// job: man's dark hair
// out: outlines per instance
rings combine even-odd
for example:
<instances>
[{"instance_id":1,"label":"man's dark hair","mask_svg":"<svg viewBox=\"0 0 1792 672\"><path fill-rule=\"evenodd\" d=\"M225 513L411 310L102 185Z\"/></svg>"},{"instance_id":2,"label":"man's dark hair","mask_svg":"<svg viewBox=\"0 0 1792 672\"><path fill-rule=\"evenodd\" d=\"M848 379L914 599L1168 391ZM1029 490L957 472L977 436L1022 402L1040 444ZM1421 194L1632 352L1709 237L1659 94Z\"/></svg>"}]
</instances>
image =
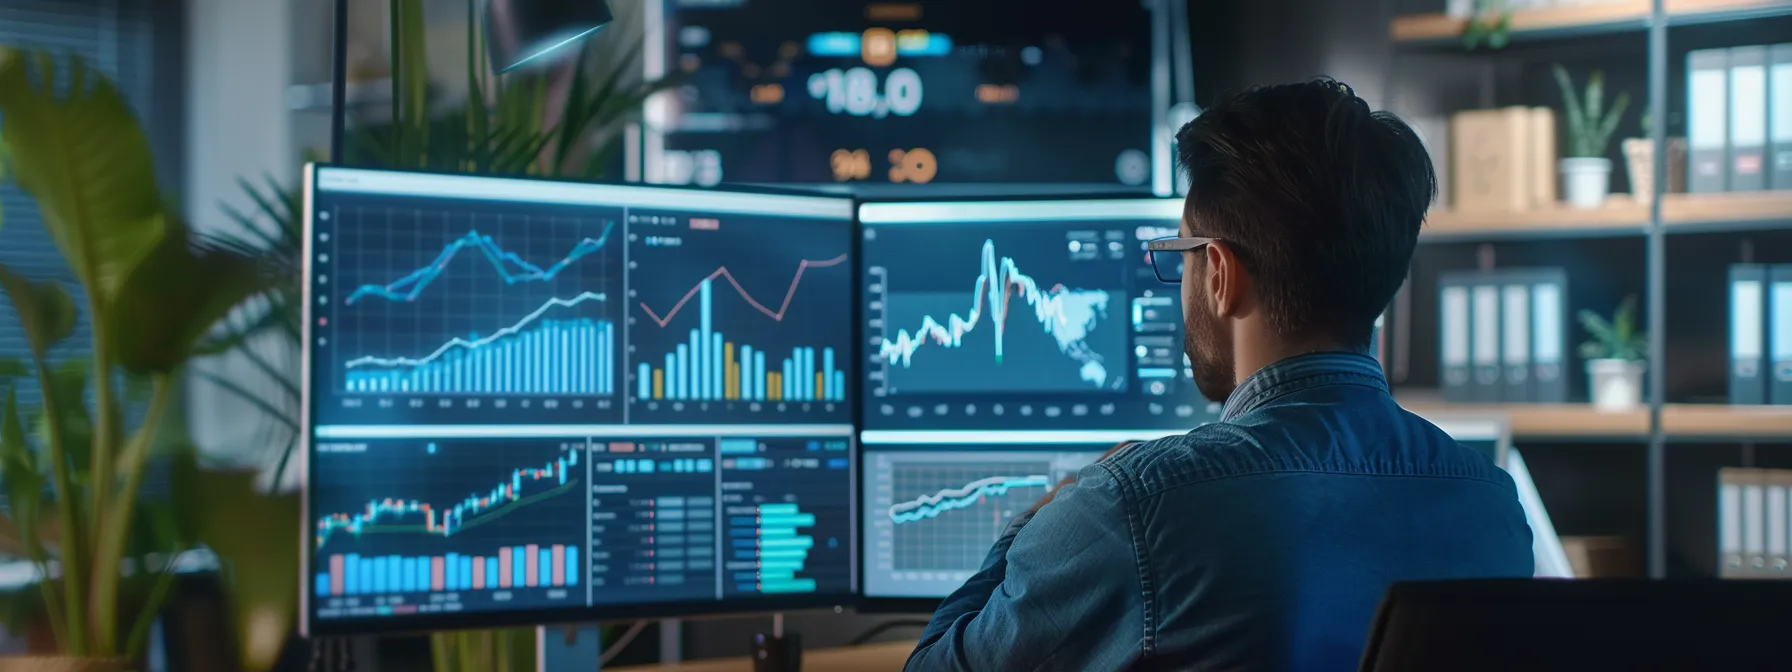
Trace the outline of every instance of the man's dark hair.
<instances>
[{"instance_id":1,"label":"man's dark hair","mask_svg":"<svg viewBox=\"0 0 1792 672\"><path fill-rule=\"evenodd\" d=\"M1209 107L1177 133L1179 161L1191 184L1186 208L1193 234L1226 240L1252 278L1274 331L1285 337L1328 335L1354 347L1368 347L1376 317L1384 310L1406 276L1422 222L1437 190L1435 171L1419 136L1391 112L1375 112L1346 85L1326 78L1302 83L1252 88Z\"/></svg>"}]
</instances>

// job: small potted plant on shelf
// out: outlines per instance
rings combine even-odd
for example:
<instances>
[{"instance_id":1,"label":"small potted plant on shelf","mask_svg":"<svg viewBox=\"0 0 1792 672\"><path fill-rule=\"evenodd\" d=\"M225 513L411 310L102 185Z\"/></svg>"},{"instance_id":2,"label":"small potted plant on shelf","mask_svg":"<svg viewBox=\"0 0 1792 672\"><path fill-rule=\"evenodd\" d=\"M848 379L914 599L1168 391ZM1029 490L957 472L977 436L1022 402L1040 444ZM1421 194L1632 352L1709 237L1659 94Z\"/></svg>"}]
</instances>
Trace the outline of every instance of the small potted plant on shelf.
<instances>
[{"instance_id":1,"label":"small potted plant on shelf","mask_svg":"<svg viewBox=\"0 0 1792 672\"><path fill-rule=\"evenodd\" d=\"M1641 118L1642 137L1624 139L1620 146L1626 159L1632 195L1637 203L1647 205L1654 195L1654 147L1652 131L1653 115L1645 111ZM1687 150L1687 140L1683 137L1668 137L1666 141L1666 153L1667 183L1663 193L1677 193L1685 191L1686 178L1685 165Z\"/></svg>"},{"instance_id":2,"label":"small potted plant on shelf","mask_svg":"<svg viewBox=\"0 0 1792 672\"><path fill-rule=\"evenodd\" d=\"M1609 193L1612 164L1606 156L1610 140L1629 101L1628 93L1620 93L1608 112L1604 107L1603 72L1595 70L1589 77L1584 94L1577 95L1569 73L1562 65L1551 66L1563 100L1569 147L1566 158L1561 159L1560 167L1568 202L1575 207L1589 209L1601 207Z\"/></svg>"},{"instance_id":3,"label":"small potted plant on shelf","mask_svg":"<svg viewBox=\"0 0 1792 672\"><path fill-rule=\"evenodd\" d=\"M1645 370L1644 354L1647 347L1647 336L1636 327L1636 298L1633 294L1622 302L1610 319L1589 310L1579 311L1580 322L1591 338L1580 346L1581 356L1587 360L1590 393L1595 409L1603 411L1619 411L1631 409L1641 404L1643 375Z\"/></svg>"}]
</instances>

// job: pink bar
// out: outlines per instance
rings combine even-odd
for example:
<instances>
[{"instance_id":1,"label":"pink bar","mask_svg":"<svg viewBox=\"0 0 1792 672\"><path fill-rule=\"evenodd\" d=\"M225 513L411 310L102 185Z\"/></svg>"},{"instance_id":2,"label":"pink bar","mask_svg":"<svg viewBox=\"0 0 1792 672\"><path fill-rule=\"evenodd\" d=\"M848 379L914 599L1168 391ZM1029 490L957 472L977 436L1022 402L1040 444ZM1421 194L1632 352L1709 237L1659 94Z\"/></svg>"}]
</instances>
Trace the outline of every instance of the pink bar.
<instances>
[{"instance_id":1,"label":"pink bar","mask_svg":"<svg viewBox=\"0 0 1792 672\"><path fill-rule=\"evenodd\" d=\"M499 558L499 586L505 588L511 587L512 575L512 547L506 546L499 549L500 553Z\"/></svg>"},{"instance_id":2,"label":"pink bar","mask_svg":"<svg viewBox=\"0 0 1792 672\"><path fill-rule=\"evenodd\" d=\"M435 556L431 558L431 570L432 574L431 585L433 591L442 591L445 587L444 564L444 558L441 556Z\"/></svg>"},{"instance_id":3,"label":"pink bar","mask_svg":"<svg viewBox=\"0 0 1792 672\"><path fill-rule=\"evenodd\" d=\"M539 569L539 545L531 544L525 547L525 557L523 561L525 565L525 577L527 586L534 587L539 585L538 579Z\"/></svg>"},{"instance_id":4,"label":"pink bar","mask_svg":"<svg viewBox=\"0 0 1792 672\"><path fill-rule=\"evenodd\" d=\"M340 595L344 593L345 578L344 575L344 557L340 554L332 554L329 559L330 591L332 595Z\"/></svg>"},{"instance_id":5,"label":"pink bar","mask_svg":"<svg viewBox=\"0 0 1792 672\"><path fill-rule=\"evenodd\" d=\"M485 588L486 560L485 556L477 556L473 558L473 582L472 589L479 590Z\"/></svg>"},{"instance_id":6,"label":"pink bar","mask_svg":"<svg viewBox=\"0 0 1792 672\"><path fill-rule=\"evenodd\" d=\"M565 557L564 546L556 544L552 548L552 585L559 586L564 585L565 573L564 561Z\"/></svg>"}]
</instances>

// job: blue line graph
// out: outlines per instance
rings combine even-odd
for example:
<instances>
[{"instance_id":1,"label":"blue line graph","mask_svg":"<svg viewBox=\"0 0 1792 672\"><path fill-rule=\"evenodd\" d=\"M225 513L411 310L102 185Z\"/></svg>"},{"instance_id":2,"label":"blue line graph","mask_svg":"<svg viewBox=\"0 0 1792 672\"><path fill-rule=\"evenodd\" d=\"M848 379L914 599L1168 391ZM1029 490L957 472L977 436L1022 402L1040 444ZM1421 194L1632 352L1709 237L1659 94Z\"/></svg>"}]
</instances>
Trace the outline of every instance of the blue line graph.
<instances>
[{"instance_id":1,"label":"blue line graph","mask_svg":"<svg viewBox=\"0 0 1792 672\"><path fill-rule=\"evenodd\" d=\"M897 524L909 523L933 518L945 512L974 506L987 496L999 496L1007 494L1012 488L1048 487L1052 484L1048 475L1031 475L1022 477L1002 476L983 478L960 487L943 490L931 495L924 495L892 505L889 510L890 519Z\"/></svg>"},{"instance_id":2,"label":"blue line graph","mask_svg":"<svg viewBox=\"0 0 1792 672\"><path fill-rule=\"evenodd\" d=\"M549 281L582 257L602 250L607 243L613 224L607 221L602 232L597 239L586 238L577 243L565 257L544 269L523 259L499 246L491 236L472 230L451 243L429 264L388 285L362 285L348 295L344 303L351 306L364 296L375 296L395 301L414 301L432 281L438 278L463 248L477 250L494 268L506 284L536 281Z\"/></svg>"},{"instance_id":3,"label":"blue line graph","mask_svg":"<svg viewBox=\"0 0 1792 672\"><path fill-rule=\"evenodd\" d=\"M1058 352L1075 361L1080 382L1100 388L1109 387L1110 376L1104 355L1088 341L1098 331L1119 326L1108 321L1109 290L1072 289L1059 284L1046 287L1023 272L1011 257L998 257L993 239L984 241L981 252L980 270L971 293L971 307L963 315L952 311L943 318L934 317L942 301L963 302L963 294L891 293L887 298L892 319L905 319L909 313L921 313L919 326L912 332L905 329L880 340L878 355L886 362L901 369L910 369L916 353L928 344L954 350L967 346L967 338L981 323L988 322L987 330L992 332L994 365L1001 366L1007 346L1005 338L1012 309L1008 302L1017 296L1031 309L1031 316L1054 342ZM964 369L954 367L961 376Z\"/></svg>"}]
</instances>

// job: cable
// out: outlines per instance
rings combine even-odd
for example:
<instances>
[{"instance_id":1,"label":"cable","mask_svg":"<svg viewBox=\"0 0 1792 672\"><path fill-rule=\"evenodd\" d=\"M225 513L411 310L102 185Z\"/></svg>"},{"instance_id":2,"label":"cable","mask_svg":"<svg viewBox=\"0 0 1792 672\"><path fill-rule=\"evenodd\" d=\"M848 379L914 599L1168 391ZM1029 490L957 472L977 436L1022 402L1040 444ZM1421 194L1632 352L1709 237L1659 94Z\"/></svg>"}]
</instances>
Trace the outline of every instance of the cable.
<instances>
[{"instance_id":1,"label":"cable","mask_svg":"<svg viewBox=\"0 0 1792 672\"><path fill-rule=\"evenodd\" d=\"M878 624L849 642L847 646L858 646L866 644L881 634L898 628L911 627L925 628L929 625L929 621L921 620L894 620Z\"/></svg>"},{"instance_id":2,"label":"cable","mask_svg":"<svg viewBox=\"0 0 1792 672\"><path fill-rule=\"evenodd\" d=\"M601 654L600 665L607 665L629 645L646 627L650 622L646 620L637 620L625 631Z\"/></svg>"}]
</instances>

